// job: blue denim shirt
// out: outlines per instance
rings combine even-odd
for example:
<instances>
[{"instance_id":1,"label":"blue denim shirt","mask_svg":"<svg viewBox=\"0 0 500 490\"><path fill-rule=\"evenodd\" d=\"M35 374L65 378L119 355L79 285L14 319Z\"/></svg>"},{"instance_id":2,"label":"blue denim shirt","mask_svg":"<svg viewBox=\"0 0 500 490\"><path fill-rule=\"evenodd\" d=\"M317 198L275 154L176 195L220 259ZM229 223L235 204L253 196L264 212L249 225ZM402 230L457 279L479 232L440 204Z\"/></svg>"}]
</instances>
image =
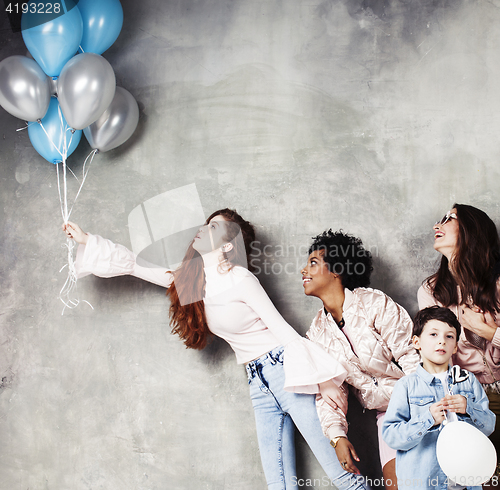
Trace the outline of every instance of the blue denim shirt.
<instances>
[{"instance_id":1,"label":"blue denim shirt","mask_svg":"<svg viewBox=\"0 0 500 490\"><path fill-rule=\"evenodd\" d=\"M448 392L439 379L419 365L417 371L400 379L395 385L385 417L382 432L383 438L389 446L397 450L396 463L396 471L399 488L410 487L414 489L440 489L447 490L448 480L438 463L436 453L436 444L441 424L436 425L429 407L443 398ZM488 436L494 430L496 417L488 408L488 399L481 385L472 373L468 373L467 379L453 383L450 369L448 370L448 382L454 394L460 394L467 399L466 414L457 414L458 419L472 424ZM482 486L466 487L480 490Z\"/></svg>"}]
</instances>

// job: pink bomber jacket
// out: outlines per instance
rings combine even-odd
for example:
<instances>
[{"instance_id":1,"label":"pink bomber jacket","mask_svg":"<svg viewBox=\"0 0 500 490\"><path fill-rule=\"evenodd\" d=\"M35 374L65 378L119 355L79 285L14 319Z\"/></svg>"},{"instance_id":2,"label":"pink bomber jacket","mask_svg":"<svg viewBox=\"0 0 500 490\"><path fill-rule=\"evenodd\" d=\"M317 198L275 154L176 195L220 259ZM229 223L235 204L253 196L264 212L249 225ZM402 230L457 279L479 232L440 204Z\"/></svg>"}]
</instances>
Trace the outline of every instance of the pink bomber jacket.
<instances>
[{"instance_id":1,"label":"pink bomber jacket","mask_svg":"<svg viewBox=\"0 0 500 490\"><path fill-rule=\"evenodd\" d=\"M498 327L491 342L486 341L486 348L482 350L468 342L463 328L458 343L457 348L457 352L452 358L453 363L473 373L481 384L490 384L500 380L500 329ZM435 299L427 285L419 287L418 294L418 304L420 309L435 305L443 306ZM461 309L456 304L448 308L454 312L462 325ZM500 327L500 315L495 316L495 323ZM500 279L497 286L500 292Z\"/></svg>"},{"instance_id":2,"label":"pink bomber jacket","mask_svg":"<svg viewBox=\"0 0 500 490\"><path fill-rule=\"evenodd\" d=\"M330 314L326 314L323 308L319 311L307 333L307 337L319 344L333 357L341 363L348 373L342 389L346 399L348 392L346 383L352 386L355 394L364 408L386 411L394 385L399 378L416 370L420 357L411 342L413 323L407 311L381 291L369 288L357 288L352 291L345 289L345 297L343 308L344 328L340 329ZM346 416L340 409L334 410L318 395L316 401L319 416L324 434L331 439L338 436L345 436L348 430Z\"/></svg>"}]
</instances>

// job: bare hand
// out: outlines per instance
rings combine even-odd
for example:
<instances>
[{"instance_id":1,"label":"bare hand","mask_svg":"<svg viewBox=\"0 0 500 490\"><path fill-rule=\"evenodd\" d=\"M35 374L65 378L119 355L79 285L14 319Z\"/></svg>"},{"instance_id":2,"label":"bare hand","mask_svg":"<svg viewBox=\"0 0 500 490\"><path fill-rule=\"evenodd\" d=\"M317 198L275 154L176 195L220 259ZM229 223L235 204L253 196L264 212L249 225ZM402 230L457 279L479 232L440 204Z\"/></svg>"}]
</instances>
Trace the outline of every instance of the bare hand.
<instances>
[{"instance_id":1,"label":"bare hand","mask_svg":"<svg viewBox=\"0 0 500 490\"><path fill-rule=\"evenodd\" d=\"M339 461L344 470L359 475L360 472L353 461L360 461L360 460L352 444L346 437L342 437L342 438L338 440L335 450Z\"/></svg>"},{"instance_id":2,"label":"bare hand","mask_svg":"<svg viewBox=\"0 0 500 490\"><path fill-rule=\"evenodd\" d=\"M429 407L430 412L434 419L435 423L434 425L437 425L443 422L446 418L446 412L444 399L440 400L440 401L433 404Z\"/></svg>"},{"instance_id":3,"label":"bare hand","mask_svg":"<svg viewBox=\"0 0 500 490\"><path fill-rule=\"evenodd\" d=\"M340 388L331 380L329 380L319 384L320 394L324 401L334 409L340 408L345 415L348 407L347 398Z\"/></svg>"},{"instance_id":4,"label":"bare hand","mask_svg":"<svg viewBox=\"0 0 500 490\"><path fill-rule=\"evenodd\" d=\"M77 243L82 244L86 244L88 240L88 236L77 224L70 222L62 225L62 228L68 238L74 239Z\"/></svg>"},{"instance_id":5,"label":"bare hand","mask_svg":"<svg viewBox=\"0 0 500 490\"><path fill-rule=\"evenodd\" d=\"M441 400L444 404L444 408L452 412L465 414L467 407L467 400L464 396L456 394L458 395L447 395Z\"/></svg>"},{"instance_id":6,"label":"bare hand","mask_svg":"<svg viewBox=\"0 0 500 490\"><path fill-rule=\"evenodd\" d=\"M486 340L491 342L496 332L497 327L492 316L489 312L484 312L475 306L461 305L462 313L461 318L463 326Z\"/></svg>"}]
</instances>

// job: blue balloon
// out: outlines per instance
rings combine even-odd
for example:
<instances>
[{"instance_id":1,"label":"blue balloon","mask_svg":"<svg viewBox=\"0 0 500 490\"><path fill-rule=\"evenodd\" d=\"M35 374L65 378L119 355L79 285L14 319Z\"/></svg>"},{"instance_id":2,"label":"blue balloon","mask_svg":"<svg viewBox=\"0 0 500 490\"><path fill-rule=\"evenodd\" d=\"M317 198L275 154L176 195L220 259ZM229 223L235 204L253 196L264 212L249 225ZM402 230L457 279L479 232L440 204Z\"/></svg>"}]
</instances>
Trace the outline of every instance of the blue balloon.
<instances>
[{"instance_id":1,"label":"blue balloon","mask_svg":"<svg viewBox=\"0 0 500 490\"><path fill-rule=\"evenodd\" d=\"M109 48L116 40L121 30L123 23L123 10L119 0L79 0L78 5L83 21L83 34L81 44L82 52L101 54Z\"/></svg>"},{"instance_id":2,"label":"blue balloon","mask_svg":"<svg viewBox=\"0 0 500 490\"><path fill-rule=\"evenodd\" d=\"M58 76L66 63L75 55L79 48L83 32L83 22L79 9L69 0L60 0L64 4L58 15L40 13L39 8L44 4L31 0L28 4L28 12L22 15L21 21L22 35L25 43L30 53L46 74L52 77ZM61 5L55 3L51 5Z\"/></svg>"},{"instance_id":3,"label":"blue balloon","mask_svg":"<svg viewBox=\"0 0 500 490\"><path fill-rule=\"evenodd\" d=\"M67 157L69 157L77 147L82 135L82 131L78 130L72 133L59 107L59 103L57 99L52 96L46 115L42 118L41 123L43 127L38 123L33 123L29 125L28 130L29 137L32 144L36 151L44 158L51 163L57 164L62 161L62 157L59 152L63 153L64 145L64 138L66 138L66 145L70 145L67 151Z\"/></svg>"}]
</instances>

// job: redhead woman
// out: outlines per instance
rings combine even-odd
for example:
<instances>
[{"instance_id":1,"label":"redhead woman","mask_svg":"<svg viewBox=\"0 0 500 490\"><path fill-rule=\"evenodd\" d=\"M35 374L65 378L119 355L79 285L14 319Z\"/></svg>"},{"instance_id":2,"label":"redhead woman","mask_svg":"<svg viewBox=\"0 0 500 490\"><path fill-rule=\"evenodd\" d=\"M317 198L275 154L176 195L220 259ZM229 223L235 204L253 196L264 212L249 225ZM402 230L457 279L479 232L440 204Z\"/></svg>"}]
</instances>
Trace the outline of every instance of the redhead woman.
<instances>
[{"instance_id":1,"label":"redhead woman","mask_svg":"<svg viewBox=\"0 0 500 490\"><path fill-rule=\"evenodd\" d=\"M173 272L139 266L130 250L97 236L84 233L77 225L70 223L62 226L67 236L80 243L76 261L77 271L80 277L91 273L103 277L130 274L166 287L170 303L170 317L172 329L189 348L203 349L212 334L223 338L230 344L236 355L237 362L245 365L255 415L260 452L268 488L274 490L286 490L297 487L293 438L294 425L299 429L328 476L339 489L364 489L363 480L342 469L334 451L323 436L315 407L315 396L320 384L327 387L332 396L324 395L336 407L335 397L340 403L339 388L346 374L341 365L325 354L323 350L297 333L279 314L256 278L246 267L254 232L253 226L232 210L224 209L212 214L198 232L189 246L181 266Z\"/></svg>"},{"instance_id":2,"label":"redhead woman","mask_svg":"<svg viewBox=\"0 0 500 490\"><path fill-rule=\"evenodd\" d=\"M434 249L442 254L439 269L424 281L418 292L419 309L436 304L449 308L456 314L463 328L459 339L457 351L452 362L473 373L484 387L490 401L490 408L496 415L500 414L500 328L500 240L496 226L486 213L470 205L454 204L453 208L439 221L434 225ZM498 452L500 451L500 432L498 427L490 437Z\"/></svg>"},{"instance_id":3,"label":"redhead woman","mask_svg":"<svg viewBox=\"0 0 500 490\"><path fill-rule=\"evenodd\" d=\"M302 271L303 287L306 295L319 298L323 303L307 334L308 338L321 345L333 358L340 361L348 373L345 382L341 387L346 404L349 384L364 408L378 410L377 419L380 457L386 490L397 489L395 465L396 451L387 446L380 434L385 413L396 381L417 369L419 358L411 343L412 321L407 312L381 291L369 288L372 265L372 256L363 246L361 240L345 233L328 230L315 238L310 248L308 262ZM354 473L358 472L356 465L359 458L347 435L346 411L341 405L335 409L324 400L322 392L317 398L317 407L324 434L329 438L343 467Z\"/></svg>"}]
</instances>

